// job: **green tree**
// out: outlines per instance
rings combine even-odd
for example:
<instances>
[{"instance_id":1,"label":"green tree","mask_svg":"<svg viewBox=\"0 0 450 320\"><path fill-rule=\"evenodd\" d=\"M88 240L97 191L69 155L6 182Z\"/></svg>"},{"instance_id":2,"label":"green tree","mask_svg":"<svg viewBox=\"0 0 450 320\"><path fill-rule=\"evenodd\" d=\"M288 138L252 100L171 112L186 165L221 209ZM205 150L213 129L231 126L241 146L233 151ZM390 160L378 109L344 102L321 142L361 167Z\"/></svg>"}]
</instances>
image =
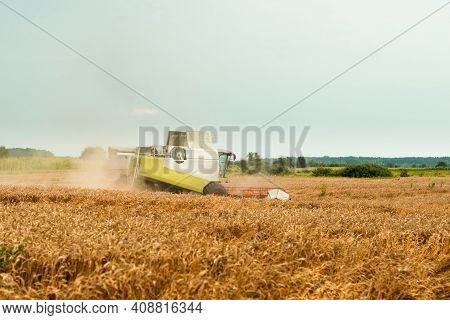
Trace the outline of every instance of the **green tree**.
<instances>
[{"instance_id":1,"label":"green tree","mask_svg":"<svg viewBox=\"0 0 450 320\"><path fill-rule=\"evenodd\" d=\"M387 168L383 167L376 164L369 163L367 164L353 165L346 167L340 172L342 177L360 178L383 177L392 177L392 172Z\"/></svg>"},{"instance_id":2,"label":"green tree","mask_svg":"<svg viewBox=\"0 0 450 320\"><path fill-rule=\"evenodd\" d=\"M305 168L306 166L306 160L304 156L301 156L297 157L296 167L299 168Z\"/></svg>"},{"instance_id":3,"label":"green tree","mask_svg":"<svg viewBox=\"0 0 450 320\"><path fill-rule=\"evenodd\" d=\"M294 157L290 157L286 158L286 159L288 167L293 168L297 167L296 166L296 158Z\"/></svg>"},{"instance_id":4,"label":"green tree","mask_svg":"<svg viewBox=\"0 0 450 320\"><path fill-rule=\"evenodd\" d=\"M436 165L436 168L445 168L447 167L447 163L443 161L439 161Z\"/></svg>"},{"instance_id":5,"label":"green tree","mask_svg":"<svg viewBox=\"0 0 450 320\"><path fill-rule=\"evenodd\" d=\"M4 146L0 146L0 158L6 158L8 156L8 152L6 148Z\"/></svg>"},{"instance_id":6,"label":"green tree","mask_svg":"<svg viewBox=\"0 0 450 320\"><path fill-rule=\"evenodd\" d=\"M240 167L243 174L248 173L248 167L247 160L243 159L242 158L239 162Z\"/></svg>"},{"instance_id":7,"label":"green tree","mask_svg":"<svg viewBox=\"0 0 450 320\"><path fill-rule=\"evenodd\" d=\"M289 159L287 158L279 157L278 159L274 161L270 167L269 166L268 172L273 175L284 175L289 173Z\"/></svg>"},{"instance_id":8,"label":"green tree","mask_svg":"<svg viewBox=\"0 0 450 320\"><path fill-rule=\"evenodd\" d=\"M248 173L249 174L251 175L254 174L261 172L262 162L261 158L258 153L254 152L250 152L247 157Z\"/></svg>"}]
</instances>

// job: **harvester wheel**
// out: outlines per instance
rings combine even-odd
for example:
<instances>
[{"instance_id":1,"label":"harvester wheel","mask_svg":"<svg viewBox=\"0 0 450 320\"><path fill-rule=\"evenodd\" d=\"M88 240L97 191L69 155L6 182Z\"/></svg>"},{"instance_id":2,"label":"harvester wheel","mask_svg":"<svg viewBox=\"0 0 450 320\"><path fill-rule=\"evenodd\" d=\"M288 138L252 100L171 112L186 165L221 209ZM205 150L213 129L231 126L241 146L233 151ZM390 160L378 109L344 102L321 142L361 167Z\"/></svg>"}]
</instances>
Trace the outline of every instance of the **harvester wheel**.
<instances>
[{"instance_id":1,"label":"harvester wheel","mask_svg":"<svg viewBox=\"0 0 450 320\"><path fill-rule=\"evenodd\" d=\"M203 193L206 195L215 195L226 196L227 194L227 192L223 185L222 185L219 183L215 182L211 182L205 187Z\"/></svg>"}]
</instances>

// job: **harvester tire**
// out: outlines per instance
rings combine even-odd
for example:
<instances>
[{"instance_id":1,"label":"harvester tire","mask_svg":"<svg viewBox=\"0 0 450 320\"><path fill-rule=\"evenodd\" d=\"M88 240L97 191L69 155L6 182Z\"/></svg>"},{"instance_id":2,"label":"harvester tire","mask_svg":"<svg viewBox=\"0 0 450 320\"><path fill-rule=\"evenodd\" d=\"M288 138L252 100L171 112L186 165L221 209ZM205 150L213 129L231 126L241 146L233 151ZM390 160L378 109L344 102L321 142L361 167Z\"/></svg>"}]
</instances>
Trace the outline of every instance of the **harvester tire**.
<instances>
[{"instance_id":1,"label":"harvester tire","mask_svg":"<svg viewBox=\"0 0 450 320\"><path fill-rule=\"evenodd\" d=\"M222 185L219 183L215 182L211 182L204 188L204 192L202 192L206 195L213 195L226 196L227 194L227 192L223 185Z\"/></svg>"}]
</instances>

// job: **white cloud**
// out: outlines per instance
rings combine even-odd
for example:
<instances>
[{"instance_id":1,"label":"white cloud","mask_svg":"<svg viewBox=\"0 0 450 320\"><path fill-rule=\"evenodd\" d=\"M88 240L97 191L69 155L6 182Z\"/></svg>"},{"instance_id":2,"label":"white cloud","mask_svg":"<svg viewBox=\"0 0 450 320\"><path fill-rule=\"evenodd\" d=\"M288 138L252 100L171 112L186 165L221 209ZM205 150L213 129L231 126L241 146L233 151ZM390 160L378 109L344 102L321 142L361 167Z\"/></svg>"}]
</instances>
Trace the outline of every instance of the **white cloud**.
<instances>
[{"instance_id":1,"label":"white cloud","mask_svg":"<svg viewBox=\"0 0 450 320\"><path fill-rule=\"evenodd\" d=\"M157 112L153 109L149 108L135 108L132 112L133 115L140 115L138 116L145 115L152 115L156 113Z\"/></svg>"}]
</instances>

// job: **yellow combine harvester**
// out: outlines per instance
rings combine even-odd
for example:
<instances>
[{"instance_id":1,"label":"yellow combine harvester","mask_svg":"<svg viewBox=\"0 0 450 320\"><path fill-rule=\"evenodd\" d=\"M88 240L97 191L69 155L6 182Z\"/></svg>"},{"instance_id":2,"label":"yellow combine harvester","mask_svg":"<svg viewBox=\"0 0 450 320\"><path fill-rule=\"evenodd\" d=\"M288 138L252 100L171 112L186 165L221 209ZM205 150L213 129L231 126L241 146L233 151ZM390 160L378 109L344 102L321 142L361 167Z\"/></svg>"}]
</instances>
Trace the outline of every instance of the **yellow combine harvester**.
<instances>
[{"instance_id":1,"label":"yellow combine harvester","mask_svg":"<svg viewBox=\"0 0 450 320\"><path fill-rule=\"evenodd\" d=\"M228 195L244 197L267 197L271 199L289 200L289 196L282 188L235 187L231 186L226 188L220 183L220 178L225 177L230 161L234 161L236 157L232 151L217 149L213 143L211 133L206 131L170 131L168 136L167 145L132 148L109 148L109 157L112 168L118 170L125 181L130 185L134 185L137 180L142 181L153 190L179 192L194 192L206 195L210 194L217 195Z\"/></svg>"},{"instance_id":2,"label":"yellow combine harvester","mask_svg":"<svg viewBox=\"0 0 450 320\"><path fill-rule=\"evenodd\" d=\"M224 177L230 161L235 159L235 155L230 151L217 149L212 141L211 133L204 131L170 131L168 137L166 145L134 148L109 148L109 157L114 168L121 170L128 183L133 185L136 179L142 180L151 188L155 190L184 191L191 191L204 194L226 195L227 191L220 183L220 177Z\"/></svg>"}]
</instances>

